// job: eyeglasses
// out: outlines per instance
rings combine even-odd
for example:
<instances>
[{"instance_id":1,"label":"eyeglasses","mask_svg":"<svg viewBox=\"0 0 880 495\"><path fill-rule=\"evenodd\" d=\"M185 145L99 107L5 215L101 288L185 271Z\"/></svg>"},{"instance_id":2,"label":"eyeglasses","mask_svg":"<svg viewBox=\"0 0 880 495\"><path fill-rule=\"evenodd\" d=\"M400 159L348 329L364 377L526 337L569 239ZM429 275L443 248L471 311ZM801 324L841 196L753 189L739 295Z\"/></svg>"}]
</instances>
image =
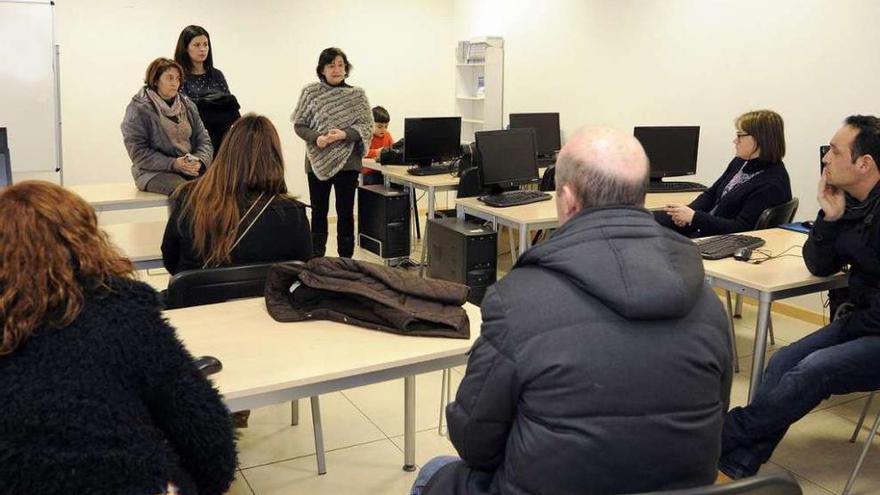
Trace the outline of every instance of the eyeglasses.
<instances>
[{"instance_id":1,"label":"eyeglasses","mask_svg":"<svg viewBox=\"0 0 880 495\"><path fill-rule=\"evenodd\" d=\"M736 141L740 141L741 139L750 135L749 133L741 132L737 132L735 138Z\"/></svg>"}]
</instances>

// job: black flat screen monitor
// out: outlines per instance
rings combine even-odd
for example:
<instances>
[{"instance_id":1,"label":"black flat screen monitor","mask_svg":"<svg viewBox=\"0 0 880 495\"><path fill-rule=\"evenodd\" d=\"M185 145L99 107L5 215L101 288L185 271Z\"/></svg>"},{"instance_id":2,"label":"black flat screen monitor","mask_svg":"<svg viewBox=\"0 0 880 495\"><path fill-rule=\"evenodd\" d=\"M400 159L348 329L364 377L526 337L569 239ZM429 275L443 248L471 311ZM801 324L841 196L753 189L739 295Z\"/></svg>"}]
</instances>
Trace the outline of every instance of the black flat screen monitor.
<instances>
[{"instance_id":1,"label":"black flat screen monitor","mask_svg":"<svg viewBox=\"0 0 880 495\"><path fill-rule=\"evenodd\" d=\"M691 175L696 173L700 126L658 126L656 127L634 127L634 136L642 144L650 163L650 178L658 182L661 177L669 177Z\"/></svg>"},{"instance_id":2,"label":"black flat screen monitor","mask_svg":"<svg viewBox=\"0 0 880 495\"><path fill-rule=\"evenodd\" d=\"M540 158L552 158L561 148L561 137L559 119L559 113L511 113L509 117L510 121L510 128L534 128L536 135L536 145L537 153Z\"/></svg>"},{"instance_id":3,"label":"black flat screen monitor","mask_svg":"<svg viewBox=\"0 0 880 495\"><path fill-rule=\"evenodd\" d=\"M461 139L461 117L428 117L424 118L404 118L404 162L421 166L430 166L432 162L441 162L457 158L461 153L460 143Z\"/></svg>"},{"instance_id":4,"label":"black flat screen monitor","mask_svg":"<svg viewBox=\"0 0 880 495\"><path fill-rule=\"evenodd\" d=\"M536 157L535 131L531 128L521 128L504 130L475 132L476 146L479 155L478 166L483 187L495 191L515 188L522 184L537 181L538 177L538 169Z\"/></svg>"},{"instance_id":5,"label":"black flat screen monitor","mask_svg":"<svg viewBox=\"0 0 880 495\"><path fill-rule=\"evenodd\" d=\"M11 162L9 152L7 137L7 128L0 128L0 189L1 189L12 184Z\"/></svg>"},{"instance_id":6,"label":"black flat screen monitor","mask_svg":"<svg viewBox=\"0 0 880 495\"><path fill-rule=\"evenodd\" d=\"M823 172L826 165L823 161L824 156L830 151L830 145L821 145L819 148L819 158L820 170L820 174Z\"/></svg>"}]
</instances>

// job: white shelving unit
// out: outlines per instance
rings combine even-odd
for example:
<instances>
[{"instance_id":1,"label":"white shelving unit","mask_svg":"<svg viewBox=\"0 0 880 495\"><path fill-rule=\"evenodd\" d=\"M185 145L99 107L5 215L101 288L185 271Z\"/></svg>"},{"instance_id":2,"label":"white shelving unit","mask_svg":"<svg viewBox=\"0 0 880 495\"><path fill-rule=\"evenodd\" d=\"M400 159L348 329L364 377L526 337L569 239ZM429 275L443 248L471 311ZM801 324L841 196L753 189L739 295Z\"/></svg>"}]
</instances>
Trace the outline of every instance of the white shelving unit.
<instances>
[{"instance_id":1,"label":"white shelving unit","mask_svg":"<svg viewBox=\"0 0 880 495\"><path fill-rule=\"evenodd\" d=\"M476 131L503 129L503 39L499 37L480 37L459 43L456 54L455 112L462 117L462 142L472 142Z\"/></svg>"}]
</instances>

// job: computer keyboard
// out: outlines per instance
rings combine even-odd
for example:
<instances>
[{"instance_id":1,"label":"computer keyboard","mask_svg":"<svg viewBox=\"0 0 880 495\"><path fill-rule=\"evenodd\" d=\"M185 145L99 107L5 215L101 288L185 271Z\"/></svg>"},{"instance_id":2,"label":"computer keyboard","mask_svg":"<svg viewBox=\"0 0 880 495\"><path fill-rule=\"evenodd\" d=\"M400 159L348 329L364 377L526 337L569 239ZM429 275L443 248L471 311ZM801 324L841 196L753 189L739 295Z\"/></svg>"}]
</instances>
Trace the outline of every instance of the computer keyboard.
<instances>
[{"instance_id":1,"label":"computer keyboard","mask_svg":"<svg viewBox=\"0 0 880 495\"><path fill-rule=\"evenodd\" d=\"M692 182L686 182L674 181L672 182L649 182L648 189L648 193L667 192L682 192L703 191L707 189L704 185Z\"/></svg>"},{"instance_id":2,"label":"computer keyboard","mask_svg":"<svg viewBox=\"0 0 880 495\"><path fill-rule=\"evenodd\" d=\"M500 194L484 196L477 198L489 206L498 207L509 207L549 200L552 196L544 192L531 190L517 190L504 192Z\"/></svg>"},{"instance_id":3,"label":"computer keyboard","mask_svg":"<svg viewBox=\"0 0 880 495\"><path fill-rule=\"evenodd\" d=\"M447 174L451 172L452 168L452 164L440 164L436 165L432 165L427 167L413 167L408 169L407 173L417 176L423 176Z\"/></svg>"},{"instance_id":4,"label":"computer keyboard","mask_svg":"<svg viewBox=\"0 0 880 495\"><path fill-rule=\"evenodd\" d=\"M765 244L764 240L760 238L752 236L737 234L727 234L704 239L696 240L695 244L699 247L702 258L712 260L722 259L733 255L735 251L741 248L748 248L753 249L761 246Z\"/></svg>"}]
</instances>

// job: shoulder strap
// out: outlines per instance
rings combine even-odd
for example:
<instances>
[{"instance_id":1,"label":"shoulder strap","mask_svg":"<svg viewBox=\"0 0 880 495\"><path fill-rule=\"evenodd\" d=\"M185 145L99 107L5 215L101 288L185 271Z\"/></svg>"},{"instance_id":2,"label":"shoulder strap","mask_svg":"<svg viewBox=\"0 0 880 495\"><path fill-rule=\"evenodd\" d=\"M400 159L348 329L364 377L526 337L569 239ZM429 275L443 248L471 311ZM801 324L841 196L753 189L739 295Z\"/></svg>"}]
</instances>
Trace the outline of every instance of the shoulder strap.
<instances>
[{"instance_id":1,"label":"shoulder strap","mask_svg":"<svg viewBox=\"0 0 880 495\"><path fill-rule=\"evenodd\" d=\"M251 205L239 221L239 228L240 232L230 251L235 249L237 246L244 238L256 222L259 219L275 198L275 194L271 195L262 207L254 216L245 229L241 232L241 226L264 197L264 193L261 193L255 201ZM202 268L205 269L211 267L211 259L205 261Z\"/></svg>"}]
</instances>

